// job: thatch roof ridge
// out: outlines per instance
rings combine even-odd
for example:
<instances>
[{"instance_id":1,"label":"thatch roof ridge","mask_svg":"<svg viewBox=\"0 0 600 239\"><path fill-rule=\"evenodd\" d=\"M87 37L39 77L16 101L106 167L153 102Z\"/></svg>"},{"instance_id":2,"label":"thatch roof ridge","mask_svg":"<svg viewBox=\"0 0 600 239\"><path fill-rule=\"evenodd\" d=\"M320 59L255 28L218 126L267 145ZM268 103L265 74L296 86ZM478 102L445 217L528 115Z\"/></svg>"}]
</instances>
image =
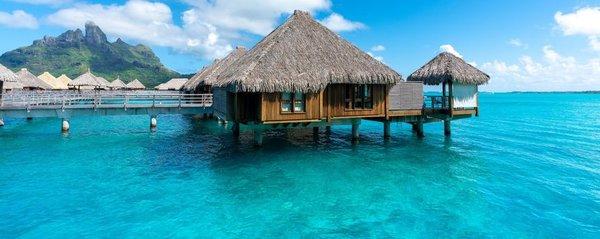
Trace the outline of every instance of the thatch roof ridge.
<instances>
[{"instance_id":1,"label":"thatch roof ridge","mask_svg":"<svg viewBox=\"0 0 600 239\"><path fill-rule=\"evenodd\" d=\"M23 85L19 82L18 77L16 74L6 67L4 65L0 64L0 81L3 81L4 83L2 88L6 90L7 89L12 90L19 89L23 89Z\"/></svg>"},{"instance_id":2,"label":"thatch roof ridge","mask_svg":"<svg viewBox=\"0 0 600 239\"><path fill-rule=\"evenodd\" d=\"M283 24L270 33L253 48L236 61L234 67L229 67L219 76L214 86L220 87L233 86L237 91L266 92L297 91L308 92L316 92L325 88L328 84L337 83L378 84L393 84L402 80L401 75L355 46L313 19L308 12L295 11L293 15Z\"/></svg>"},{"instance_id":3,"label":"thatch roof ridge","mask_svg":"<svg viewBox=\"0 0 600 239\"><path fill-rule=\"evenodd\" d=\"M181 90L185 83L189 81L188 80L187 78L174 78L166 82L161 84L155 87L155 89L160 90Z\"/></svg>"},{"instance_id":4,"label":"thatch roof ridge","mask_svg":"<svg viewBox=\"0 0 600 239\"><path fill-rule=\"evenodd\" d=\"M60 75L62 76L57 77L57 81L64 85L64 86L68 88L68 84L73 81L71 80L73 79L71 79L67 76L64 74Z\"/></svg>"},{"instance_id":5,"label":"thatch roof ridge","mask_svg":"<svg viewBox=\"0 0 600 239\"><path fill-rule=\"evenodd\" d=\"M109 83L109 85L107 86L114 88L125 88L126 86L126 85L121 79L120 81L120 77L118 77L118 78Z\"/></svg>"},{"instance_id":6,"label":"thatch roof ridge","mask_svg":"<svg viewBox=\"0 0 600 239\"><path fill-rule=\"evenodd\" d=\"M202 68L198 73L188 80L183 87L186 91L191 91L202 85L210 85L214 84L221 73L223 72L242 56L247 52L246 48L242 46L238 46L225 57L222 59L217 59L211 64L207 66Z\"/></svg>"},{"instance_id":7,"label":"thatch roof ridge","mask_svg":"<svg viewBox=\"0 0 600 239\"><path fill-rule=\"evenodd\" d=\"M129 89L143 89L147 88L137 79L134 79L134 80L126 84L126 88Z\"/></svg>"},{"instance_id":8,"label":"thatch roof ridge","mask_svg":"<svg viewBox=\"0 0 600 239\"><path fill-rule=\"evenodd\" d=\"M448 52L442 52L434 58L410 75L407 80L410 81L421 81L427 85L436 85L450 81L462 84L472 84L479 85L487 83L491 77L475 67L469 64L462 59Z\"/></svg>"},{"instance_id":9,"label":"thatch roof ridge","mask_svg":"<svg viewBox=\"0 0 600 239\"><path fill-rule=\"evenodd\" d=\"M88 70L87 72L79 76L73 80L67 85L71 86L84 86L101 87L105 87L106 83L94 75Z\"/></svg>"},{"instance_id":10,"label":"thatch roof ridge","mask_svg":"<svg viewBox=\"0 0 600 239\"><path fill-rule=\"evenodd\" d=\"M36 76L34 75L25 68L22 68L17 74L19 82L20 81L24 88L33 88L49 90L53 88L52 85L51 85L40 79Z\"/></svg>"},{"instance_id":11,"label":"thatch roof ridge","mask_svg":"<svg viewBox=\"0 0 600 239\"><path fill-rule=\"evenodd\" d=\"M46 71L38 76L37 77L41 80L52 86L52 89L62 89L63 87L57 80L57 78L55 77L50 73Z\"/></svg>"}]
</instances>

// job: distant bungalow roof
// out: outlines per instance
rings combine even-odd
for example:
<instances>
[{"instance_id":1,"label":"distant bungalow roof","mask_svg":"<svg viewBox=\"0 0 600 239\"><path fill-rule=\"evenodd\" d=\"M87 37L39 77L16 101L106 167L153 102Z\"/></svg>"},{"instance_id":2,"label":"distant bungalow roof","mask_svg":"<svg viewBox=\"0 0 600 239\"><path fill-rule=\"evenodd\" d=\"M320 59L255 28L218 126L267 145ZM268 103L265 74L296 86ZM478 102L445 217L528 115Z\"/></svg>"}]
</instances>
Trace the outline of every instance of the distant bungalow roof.
<instances>
[{"instance_id":1,"label":"distant bungalow roof","mask_svg":"<svg viewBox=\"0 0 600 239\"><path fill-rule=\"evenodd\" d=\"M217 79L217 77L229 67L230 67L240 58L248 51L243 47L236 47L236 49L229 53L226 57L221 60L216 60L210 65L205 67L200 71L196 74L187 82L183 86L185 90L190 91L196 89L200 86L205 85L211 85L215 83Z\"/></svg>"},{"instance_id":2,"label":"distant bungalow roof","mask_svg":"<svg viewBox=\"0 0 600 239\"><path fill-rule=\"evenodd\" d=\"M438 85L443 82L454 82L462 84L470 84L479 85L487 83L490 78L487 74L481 71L475 67L467 63L462 59L448 52L442 52L433 59L410 75L407 80L410 81L421 81L427 85Z\"/></svg>"},{"instance_id":3,"label":"distant bungalow roof","mask_svg":"<svg viewBox=\"0 0 600 239\"><path fill-rule=\"evenodd\" d=\"M121 81L119 77L118 78L108 84L108 87L112 88L117 89L125 88L126 86L126 84L122 81Z\"/></svg>"},{"instance_id":4,"label":"distant bungalow roof","mask_svg":"<svg viewBox=\"0 0 600 239\"><path fill-rule=\"evenodd\" d=\"M141 90L145 89L145 87L139 80L135 79L127 84L126 87L127 89L136 90Z\"/></svg>"},{"instance_id":5,"label":"distant bungalow roof","mask_svg":"<svg viewBox=\"0 0 600 239\"><path fill-rule=\"evenodd\" d=\"M328 84L339 83L364 84L393 84L402 80L401 75L387 66L356 47L316 21L308 13L297 10L286 22L268 35L254 47L218 76L216 81L213 85L219 87L232 87L235 91L252 92L278 92L289 91L316 92L324 89Z\"/></svg>"},{"instance_id":6,"label":"distant bungalow roof","mask_svg":"<svg viewBox=\"0 0 600 239\"><path fill-rule=\"evenodd\" d=\"M53 75L48 72L44 72L44 73L38 76L38 78L42 80L48 84L52 86L52 89L68 89L68 85L64 84L58 80Z\"/></svg>"},{"instance_id":7,"label":"distant bungalow roof","mask_svg":"<svg viewBox=\"0 0 600 239\"><path fill-rule=\"evenodd\" d=\"M181 90L183 86L188 80L187 78L174 78L165 83L163 83L155 87L156 90Z\"/></svg>"},{"instance_id":8,"label":"distant bungalow roof","mask_svg":"<svg viewBox=\"0 0 600 239\"><path fill-rule=\"evenodd\" d=\"M51 90L53 87L49 84L40 79L36 76L29 72L26 68L22 68L17 74L19 80L25 89L26 88L38 89Z\"/></svg>"},{"instance_id":9,"label":"distant bungalow roof","mask_svg":"<svg viewBox=\"0 0 600 239\"><path fill-rule=\"evenodd\" d=\"M100 79L99 78L92 74L90 70L87 71L87 72L83 74L76 78L67 85L72 86L78 87L82 86L101 87L106 87L107 85L106 80Z\"/></svg>"},{"instance_id":10,"label":"distant bungalow roof","mask_svg":"<svg viewBox=\"0 0 600 239\"><path fill-rule=\"evenodd\" d=\"M1 64L0 65L0 81L3 81L4 83L2 88L6 90L12 90L23 89L23 85L18 81L18 78L16 74Z\"/></svg>"},{"instance_id":11,"label":"distant bungalow roof","mask_svg":"<svg viewBox=\"0 0 600 239\"><path fill-rule=\"evenodd\" d=\"M72 81L69 77L64 74L63 74L56 79L63 85L68 88L68 84Z\"/></svg>"}]
</instances>

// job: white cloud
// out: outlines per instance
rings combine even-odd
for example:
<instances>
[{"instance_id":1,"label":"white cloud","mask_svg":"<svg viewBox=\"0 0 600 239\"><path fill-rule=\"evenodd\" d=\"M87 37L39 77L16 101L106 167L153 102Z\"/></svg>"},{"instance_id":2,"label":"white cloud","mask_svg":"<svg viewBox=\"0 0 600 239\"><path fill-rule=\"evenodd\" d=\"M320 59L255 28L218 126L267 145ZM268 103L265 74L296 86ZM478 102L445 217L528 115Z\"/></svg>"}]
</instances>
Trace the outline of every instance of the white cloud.
<instances>
[{"instance_id":1,"label":"white cloud","mask_svg":"<svg viewBox=\"0 0 600 239\"><path fill-rule=\"evenodd\" d=\"M368 55L381 62L384 62L384 58L381 56L374 55L372 52L367 52Z\"/></svg>"},{"instance_id":2,"label":"white cloud","mask_svg":"<svg viewBox=\"0 0 600 239\"><path fill-rule=\"evenodd\" d=\"M384 51L387 49L382 45L375 45L377 46L373 46L371 49L371 51L376 52Z\"/></svg>"},{"instance_id":3,"label":"white cloud","mask_svg":"<svg viewBox=\"0 0 600 239\"><path fill-rule=\"evenodd\" d=\"M221 57L232 49L228 42L220 39L215 27L206 23L198 23L184 16L184 23L182 27L173 24L171 8L162 3L156 3L140 0L132 0L122 5L78 4L70 8L60 10L47 18L50 23L73 29L83 26L88 21L93 21L109 35L129 39L134 39L148 44L169 47L179 51L196 53L207 58L214 58Z\"/></svg>"},{"instance_id":4,"label":"white cloud","mask_svg":"<svg viewBox=\"0 0 600 239\"><path fill-rule=\"evenodd\" d=\"M452 54L460 58L463 58L463 56L457 51L455 49L452 45L447 44L439 46L439 51L442 52L447 52Z\"/></svg>"},{"instance_id":5,"label":"white cloud","mask_svg":"<svg viewBox=\"0 0 600 239\"><path fill-rule=\"evenodd\" d=\"M565 35L581 35L588 36L589 43L591 48L597 51L600 51L600 43L597 38L600 37L600 7L585 7L587 8L582 8L572 13L563 14L562 12L557 12L554 17L556 22Z\"/></svg>"},{"instance_id":6,"label":"white cloud","mask_svg":"<svg viewBox=\"0 0 600 239\"><path fill-rule=\"evenodd\" d=\"M514 46L517 47L522 47L524 46L523 42L519 39L517 38L513 38L508 41L509 44Z\"/></svg>"},{"instance_id":7,"label":"white cloud","mask_svg":"<svg viewBox=\"0 0 600 239\"><path fill-rule=\"evenodd\" d=\"M313 13L321 11L330 11L331 4L330 0L198 0L183 0L190 7L181 14L181 24L174 23L172 10L166 4L144 0L130 0L122 5L116 4L109 5L77 3L68 8L59 10L47 18L49 23L72 29L83 26L86 21L93 21L99 26L110 36L136 40L151 45L170 47L181 52L191 52L208 59L222 57L232 49L231 43L235 40L244 39L243 34L265 35L272 31L283 19L297 9ZM336 14L351 25L338 25L339 30L349 30L353 23Z\"/></svg>"},{"instance_id":8,"label":"white cloud","mask_svg":"<svg viewBox=\"0 0 600 239\"><path fill-rule=\"evenodd\" d=\"M338 32L348 31L352 31L365 28L366 27L363 23L350 21L346 19L342 16L336 13L333 13L327 17L319 22L325 26L333 31Z\"/></svg>"},{"instance_id":9,"label":"white cloud","mask_svg":"<svg viewBox=\"0 0 600 239\"><path fill-rule=\"evenodd\" d=\"M518 64L510 64L503 61L496 60L491 62L487 62L482 65L481 69L490 75L492 79L488 85L482 86L482 90L503 91L528 91L532 90L547 91L571 91L594 90L600 90L600 58L593 58L587 61L581 62L571 56L564 56L556 51L551 46L547 45L542 48L543 56L543 60L536 60L527 55L520 57Z\"/></svg>"},{"instance_id":10,"label":"white cloud","mask_svg":"<svg viewBox=\"0 0 600 239\"><path fill-rule=\"evenodd\" d=\"M38 23L37 19L33 16L21 10L16 10L11 13L5 12L0 11L0 25L2 25L13 28L24 28L35 29L38 27Z\"/></svg>"},{"instance_id":11,"label":"white cloud","mask_svg":"<svg viewBox=\"0 0 600 239\"><path fill-rule=\"evenodd\" d=\"M328 0L183 0L187 3L191 5L193 9L184 13L189 17L193 18L198 22L203 22L208 23L235 36L237 31L243 31L259 35L265 35L272 31L278 24L282 16L289 15L295 10L303 10L313 13L317 11L325 11L330 9L332 3Z\"/></svg>"}]
</instances>

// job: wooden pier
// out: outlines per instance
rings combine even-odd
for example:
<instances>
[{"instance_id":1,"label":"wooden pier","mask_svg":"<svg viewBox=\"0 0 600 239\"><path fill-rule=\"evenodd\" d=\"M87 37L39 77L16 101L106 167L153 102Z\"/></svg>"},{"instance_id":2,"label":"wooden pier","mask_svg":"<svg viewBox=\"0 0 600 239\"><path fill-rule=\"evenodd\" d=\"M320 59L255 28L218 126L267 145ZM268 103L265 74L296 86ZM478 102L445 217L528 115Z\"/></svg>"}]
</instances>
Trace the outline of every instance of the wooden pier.
<instances>
[{"instance_id":1,"label":"wooden pier","mask_svg":"<svg viewBox=\"0 0 600 239\"><path fill-rule=\"evenodd\" d=\"M17 91L3 94L0 104L0 122L4 118L63 118L62 131L69 131L69 119L73 117L86 116L129 115L149 115L152 127L156 127L156 119L157 115L170 114L212 115L212 105L213 101L212 94L186 94L177 92L139 91L90 91L86 92L66 91Z\"/></svg>"}]
</instances>

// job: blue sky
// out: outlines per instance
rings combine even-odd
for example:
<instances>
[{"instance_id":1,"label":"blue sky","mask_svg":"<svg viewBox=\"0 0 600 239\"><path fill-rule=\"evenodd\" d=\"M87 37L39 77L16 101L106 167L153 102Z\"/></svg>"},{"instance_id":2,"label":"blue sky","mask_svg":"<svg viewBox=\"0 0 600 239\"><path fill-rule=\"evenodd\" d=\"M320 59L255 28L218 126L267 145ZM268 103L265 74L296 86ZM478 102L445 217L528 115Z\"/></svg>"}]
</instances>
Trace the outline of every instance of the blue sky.
<instances>
[{"instance_id":1,"label":"blue sky","mask_svg":"<svg viewBox=\"0 0 600 239\"><path fill-rule=\"evenodd\" d=\"M143 43L153 48L165 65L181 73L195 72L216 57L221 57L237 45L250 47L285 19L293 9L309 10L320 21L360 48L370 53L406 77L441 51L452 51L492 76L491 82L481 88L488 91L530 90L535 91L577 90L600 90L600 1L533 0L529 1L478 1L472 0L450 1L372 1L302 0L295 1L275 0L170 0L154 1L134 0L126 1L30 0L1 0L0 13L0 34L4 36L0 42L0 53L27 45L45 35L55 36L68 29L82 28L85 21L93 20L105 31L111 40L121 37L130 44Z\"/></svg>"}]
</instances>

